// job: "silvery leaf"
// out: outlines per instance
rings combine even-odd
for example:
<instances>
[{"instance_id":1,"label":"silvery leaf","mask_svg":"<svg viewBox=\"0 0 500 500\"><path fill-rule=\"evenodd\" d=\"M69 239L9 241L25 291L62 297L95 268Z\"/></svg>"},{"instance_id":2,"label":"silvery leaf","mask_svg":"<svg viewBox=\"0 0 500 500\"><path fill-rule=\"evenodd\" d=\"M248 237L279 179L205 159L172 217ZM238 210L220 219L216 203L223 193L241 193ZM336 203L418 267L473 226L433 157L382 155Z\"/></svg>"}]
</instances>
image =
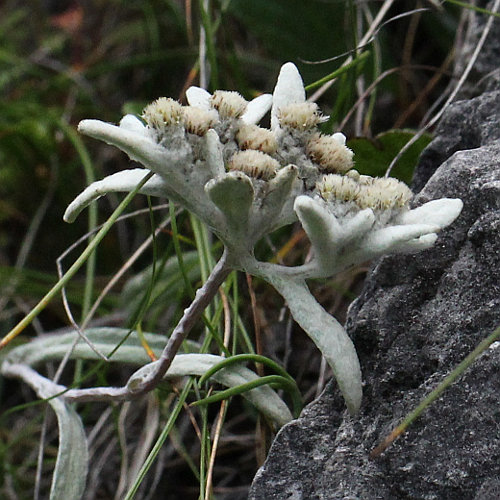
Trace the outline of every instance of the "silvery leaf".
<instances>
[{"instance_id":1,"label":"silvery leaf","mask_svg":"<svg viewBox=\"0 0 500 500\"><path fill-rule=\"evenodd\" d=\"M361 372L357 355L353 344L343 327L331 315L327 313L310 292L304 281L277 275L270 275L265 277L285 299L294 319L314 342L331 367L336 380L345 400L348 409L351 414L355 414L360 408L362 397L362 389Z\"/></svg>"}]
</instances>

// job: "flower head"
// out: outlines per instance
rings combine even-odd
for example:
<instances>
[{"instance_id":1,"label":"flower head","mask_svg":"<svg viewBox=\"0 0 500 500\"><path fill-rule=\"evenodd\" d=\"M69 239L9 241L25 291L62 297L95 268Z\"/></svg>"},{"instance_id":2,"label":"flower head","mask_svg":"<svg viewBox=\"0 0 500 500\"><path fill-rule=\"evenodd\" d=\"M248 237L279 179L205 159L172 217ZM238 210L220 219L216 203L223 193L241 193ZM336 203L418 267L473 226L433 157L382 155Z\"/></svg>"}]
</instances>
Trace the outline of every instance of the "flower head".
<instances>
[{"instance_id":1,"label":"flower head","mask_svg":"<svg viewBox=\"0 0 500 500\"><path fill-rule=\"evenodd\" d=\"M246 174L251 178L262 179L267 181L273 178L276 174L280 167L279 162L270 156L260 151L252 150L247 150L233 154L229 163L229 170L240 171Z\"/></svg>"},{"instance_id":2,"label":"flower head","mask_svg":"<svg viewBox=\"0 0 500 500\"><path fill-rule=\"evenodd\" d=\"M232 91L221 91L219 90L214 93L210 100L210 103L213 108L217 110L221 119L229 118L238 118L242 116L246 110L248 103L238 92Z\"/></svg>"},{"instance_id":3,"label":"flower head","mask_svg":"<svg viewBox=\"0 0 500 500\"><path fill-rule=\"evenodd\" d=\"M160 132L166 133L169 127L179 125L182 121L183 116L182 107L178 102L170 98L162 97L145 107L142 116L150 128L157 130Z\"/></svg>"},{"instance_id":4,"label":"flower head","mask_svg":"<svg viewBox=\"0 0 500 500\"><path fill-rule=\"evenodd\" d=\"M316 134L310 138L306 146L306 151L309 156L319 167L322 170L329 173L345 173L351 169L353 165L353 152L345 146L345 137L341 134L330 135ZM338 137L342 135L343 141Z\"/></svg>"}]
</instances>

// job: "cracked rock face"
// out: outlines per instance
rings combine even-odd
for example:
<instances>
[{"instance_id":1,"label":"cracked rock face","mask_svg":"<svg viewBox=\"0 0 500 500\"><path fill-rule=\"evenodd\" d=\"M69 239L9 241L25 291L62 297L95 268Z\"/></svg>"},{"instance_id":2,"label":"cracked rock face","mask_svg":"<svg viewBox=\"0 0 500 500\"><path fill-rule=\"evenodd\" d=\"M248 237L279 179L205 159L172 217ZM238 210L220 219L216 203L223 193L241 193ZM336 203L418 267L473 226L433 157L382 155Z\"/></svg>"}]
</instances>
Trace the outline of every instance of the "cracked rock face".
<instances>
[{"instance_id":1,"label":"cracked rock face","mask_svg":"<svg viewBox=\"0 0 500 500\"><path fill-rule=\"evenodd\" d=\"M461 198L465 204L461 217L441 233L435 247L413 256L388 256L376 262L360 296L351 307L347 327L359 353L365 384L363 405L359 415L352 419L345 414L338 391L332 382L320 398L305 409L300 418L284 427L276 438L266 462L256 475L249 496L250 500L417 499L453 500L457 499L490 500L500 498L500 396L498 380L500 369L500 343L493 344L455 384L437 401L380 458L369 460L369 452L469 353L500 324L500 92L496 91L453 104L443 118L435 139L424 153L415 175L416 205L441 197Z\"/></svg>"}]
</instances>

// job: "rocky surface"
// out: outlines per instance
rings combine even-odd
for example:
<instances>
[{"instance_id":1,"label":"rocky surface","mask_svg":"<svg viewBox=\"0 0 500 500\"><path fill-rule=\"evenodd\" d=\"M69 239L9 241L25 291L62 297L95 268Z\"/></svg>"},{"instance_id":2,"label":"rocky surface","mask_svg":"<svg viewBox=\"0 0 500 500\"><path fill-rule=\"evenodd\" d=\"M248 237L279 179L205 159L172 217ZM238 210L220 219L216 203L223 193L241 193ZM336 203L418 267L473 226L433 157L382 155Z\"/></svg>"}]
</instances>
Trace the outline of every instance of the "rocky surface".
<instances>
[{"instance_id":1,"label":"rocky surface","mask_svg":"<svg viewBox=\"0 0 500 500\"><path fill-rule=\"evenodd\" d=\"M417 499L456 500L492 500L500 498L500 342L491 346L461 378L410 427L408 431L377 459L369 459L369 453L474 347L500 324L500 91L491 91L473 99L453 104L442 119L435 138L423 155L414 180L414 190L419 192L415 205L440 197L460 197L464 202L464 209L458 220L443 232L434 248L416 255L386 257L375 263L361 295L350 308L347 326L358 350L365 380L364 401L360 414L354 418L347 416L335 385L331 383L320 398L305 409L300 418L284 427L276 438L266 462L256 476L249 496L251 500Z\"/></svg>"},{"instance_id":2,"label":"rocky surface","mask_svg":"<svg viewBox=\"0 0 500 500\"><path fill-rule=\"evenodd\" d=\"M441 165L455 153L459 151L471 150L491 144L500 139L500 91L491 91L483 94L478 98L456 102L446 111L435 132L435 138L421 156L418 167L415 172L412 187L415 192L419 192L425 185L437 167Z\"/></svg>"}]
</instances>

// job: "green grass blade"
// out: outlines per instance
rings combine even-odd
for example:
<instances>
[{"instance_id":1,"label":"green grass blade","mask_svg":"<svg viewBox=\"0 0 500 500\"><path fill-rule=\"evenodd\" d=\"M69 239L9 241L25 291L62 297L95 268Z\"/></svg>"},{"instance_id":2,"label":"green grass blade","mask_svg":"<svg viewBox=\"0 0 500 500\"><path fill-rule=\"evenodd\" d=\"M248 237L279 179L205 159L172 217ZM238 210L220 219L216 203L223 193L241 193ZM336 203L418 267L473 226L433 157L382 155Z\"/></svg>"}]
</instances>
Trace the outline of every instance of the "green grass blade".
<instances>
[{"instance_id":1,"label":"green grass blade","mask_svg":"<svg viewBox=\"0 0 500 500\"><path fill-rule=\"evenodd\" d=\"M45 295L31 311L0 341L0 349L2 348L23 331L50 302L66 285L92 254L102 240L109 231L120 215L133 198L144 184L154 175L151 171L138 185L138 186L125 197L101 228L99 231L73 264L64 275Z\"/></svg>"},{"instance_id":2,"label":"green grass blade","mask_svg":"<svg viewBox=\"0 0 500 500\"><path fill-rule=\"evenodd\" d=\"M349 71L360 64L361 68L357 71L360 71L371 51L366 51L357 56L352 62L348 63L322 78L304 87L306 91L309 91L315 89L332 80L335 79Z\"/></svg>"}]
</instances>

